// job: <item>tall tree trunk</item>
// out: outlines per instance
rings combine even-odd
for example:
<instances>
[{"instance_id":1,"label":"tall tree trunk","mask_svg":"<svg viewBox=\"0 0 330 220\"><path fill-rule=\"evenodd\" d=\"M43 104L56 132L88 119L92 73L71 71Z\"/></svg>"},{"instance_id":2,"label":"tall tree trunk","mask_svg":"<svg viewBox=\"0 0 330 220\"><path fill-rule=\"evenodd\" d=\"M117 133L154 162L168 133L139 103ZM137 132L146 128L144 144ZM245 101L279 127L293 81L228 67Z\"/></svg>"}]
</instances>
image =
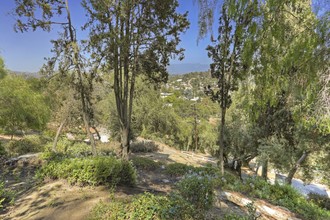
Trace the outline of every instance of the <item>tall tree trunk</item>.
<instances>
[{"instance_id":1,"label":"tall tree trunk","mask_svg":"<svg viewBox=\"0 0 330 220\"><path fill-rule=\"evenodd\" d=\"M224 143L224 132L225 120L226 108L222 107L221 110L221 125L220 129L219 152L219 163L221 174L224 175Z\"/></svg>"},{"instance_id":2,"label":"tall tree trunk","mask_svg":"<svg viewBox=\"0 0 330 220\"><path fill-rule=\"evenodd\" d=\"M291 185L293 177L298 169L307 157L308 156L308 152L304 151L303 154L292 168L289 172L289 173L286 179L285 180L286 183Z\"/></svg>"},{"instance_id":3,"label":"tall tree trunk","mask_svg":"<svg viewBox=\"0 0 330 220\"><path fill-rule=\"evenodd\" d=\"M264 160L266 161L263 161L262 166L262 175L261 175L263 179L267 180L268 165L268 160Z\"/></svg>"},{"instance_id":4,"label":"tall tree trunk","mask_svg":"<svg viewBox=\"0 0 330 220\"><path fill-rule=\"evenodd\" d=\"M90 130L91 127L89 123L90 120L89 117L85 111L83 111L83 119L85 127L87 134L88 138L89 137L91 145L92 153L95 157L96 155L96 148L94 136Z\"/></svg>"},{"instance_id":5,"label":"tall tree trunk","mask_svg":"<svg viewBox=\"0 0 330 220\"><path fill-rule=\"evenodd\" d=\"M75 67L75 71L77 72L79 81L79 85L77 89L77 90L80 94L80 100L82 104L82 112L84 124L87 132L87 134L90 139L91 144L92 152L95 157L96 153L96 149L94 137L92 133L90 132L91 122L89 115L89 112L88 99L83 81L83 74L81 68L81 64L79 61L79 50L77 40L76 38L74 29L72 25L70 12L69 7L68 0L65 1L66 5L67 16L68 22L68 26L70 37L71 42L73 45L74 52L73 57L73 63Z\"/></svg>"},{"instance_id":6,"label":"tall tree trunk","mask_svg":"<svg viewBox=\"0 0 330 220\"><path fill-rule=\"evenodd\" d=\"M57 130L57 132L53 142L52 150L53 152L57 152L57 149L56 149L58 141L60 134L63 129L66 123L67 119L66 117L61 123Z\"/></svg>"},{"instance_id":7,"label":"tall tree trunk","mask_svg":"<svg viewBox=\"0 0 330 220\"><path fill-rule=\"evenodd\" d=\"M122 128L121 135L121 146L122 150L121 154L122 158L127 160L128 159L129 145L129 128L125 127L126 128Z\"/></svg>"}]
</instances>

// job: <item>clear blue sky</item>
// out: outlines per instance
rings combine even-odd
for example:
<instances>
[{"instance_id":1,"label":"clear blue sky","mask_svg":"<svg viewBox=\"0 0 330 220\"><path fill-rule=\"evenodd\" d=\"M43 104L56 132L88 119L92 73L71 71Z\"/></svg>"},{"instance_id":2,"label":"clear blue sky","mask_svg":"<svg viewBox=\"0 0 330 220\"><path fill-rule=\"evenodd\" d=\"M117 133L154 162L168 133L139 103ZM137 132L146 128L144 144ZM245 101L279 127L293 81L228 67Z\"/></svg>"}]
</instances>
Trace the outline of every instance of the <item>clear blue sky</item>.
<instances>
[{"instance_id":1,"label":"clear blue sky","mask_svg":"<svg viewBox=\"0 0 330 220\"><path fill-rule=\"evenodd\" d=\"M50 33L41 31L21 33L16 33L13 28L15 19L8 13L12 11L15 5L14 1L2 0L0 4L0 55L4 60L7 69L18 71L31 72L37 72L41 67L44 62L44 58L51 56L51 51L52 46L50 42L51 39L56 39L57 32L55 28ZM198 30L198 8L197 4L193 4L193 0L179 0L180 4L178 11L182 12L189 11L189 19L191 23L190 28L182 37L181 47L185 48L185 59L182 61L174 60L170 63L176 64L180 63L187 64L193 63L196 64L209 64L210 60L207 56L206 47L210 42L208 37L199 41L197 46ZM72 13L73 22L75 26L81 26L86 19L84 11L80 5L80 0L71 0L69 2ZM84 37L86 33L80 33Z\"/></svg>"}]
</instances>

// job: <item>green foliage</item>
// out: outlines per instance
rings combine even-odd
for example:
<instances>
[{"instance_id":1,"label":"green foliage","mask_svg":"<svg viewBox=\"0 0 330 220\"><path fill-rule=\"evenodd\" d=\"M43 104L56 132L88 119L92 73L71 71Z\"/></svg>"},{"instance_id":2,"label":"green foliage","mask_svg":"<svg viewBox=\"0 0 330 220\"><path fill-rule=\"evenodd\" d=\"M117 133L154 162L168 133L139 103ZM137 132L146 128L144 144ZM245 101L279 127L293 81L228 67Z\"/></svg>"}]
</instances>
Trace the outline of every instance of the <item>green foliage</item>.
<instances>
[{"instance_id":1,"label":"green foliage","mask_svg":"<svg viewBox=\"0 0 330 220\"><path fill-rule=\"evenodd\" d=\"M57 153L62 154L66 154L68 158L69 157L83 157L88 156L92 154L91 147L87 143L80 141L72 141L66 138L67 137L64 137L60 138L57 144L56 151ZM52 147L53 143L50 142L45 146L46 152L51 151L52 151Z\"/></svg>"},{"instance_id":2,"label":"green foliage","mask_svg":"<svg viewBox=\"0 0 330 220\"><path fill-rule=\"evenodd\" d=\"M7 75L4 79L0 80L0 124L4 129L12 134L17 130L29 128L36 129L40 129L44 128L48 120L49 116L49 109L45 102L43 95L38 92L33 90L28 83L23 77L11 75Z\"/></svg>"},{"instance_id":3,"label":"green foliage","mask_svg":"<svg viewBox=\"0 0 330 220\"><path fill-rule=\"evenodd\" d=\"M46 143L47 140L42 137L43 136L37 135L28 135L23 138L24 139L17 140L13 140L9 141L6 145L6 149L8 153L12 156L17 156L29 153L33 153L42 152Z\"/></svg>"},{"instance_id":4,"label":"green foliage","mask_svg":"<svg viewBox=\"0 0 330 220\"><path fill-rule=\"evenodd\" d=\"M13 204L15 197L15 192L11 190L5 188L5 186L4 182L0 181L0 211L5 205L9 204Z\"/></svg>"},{"instance_id":5,"label":"green foliage","mask_svg":"<svg viewBox=\"0 0 330 220\"><path fill-rule=\"evenodd\" d=\"M200 219L203 219L206 211L207 211L212 207L214 200L214 186L213 181L211 176L207 175L200 175L196 173L192 173L185 176L177 185L178 189L178 193L188 202L193 205L197 215L199 215Z\"/></svg>"},{"instance_id":6,"label":"green foliage","mask_svg":"<svg viewBox=\"0 0 330 220\"><path fill-rule=\"evenodd\" d=\"M38 171L36 175L36 179L42 180L47 178L54 179L66 179L72 184L76 183L86 185L101 185L101 184L114 186L118 185L122 185L133 186L136 184L136 171L130 162L123 160L119 160L113 157L108 157L100 156L96 157L78 158L67 158L57 157L53 155L52 160L46 164Z\"/></svg>"},{"instance_id":7,"label":"green foliage","mask_svg":"<svg viewBox=\"0 0 330 220\"><path fill-rule=\"evenodd\" d=\"M92 209L92 210L89 215L88 219L91 220L101 220L99 219L106 220L119 220L126 219L125 217L127 212L126 207L127 206L124 202L115 200L112 201L108 203L100 202Z\"/></svg>"},{"instance_id":8,"label":"green foliage","mask_svg":"<svg viewBox=\"0 0 330 220\"><path fill-rule=\"evenodd\" d=\"M195 167L180 163L172 163L167 165L164 171L167 175L174 176L182 176L189 172L191 172L195 169L193 168Z\"/></svg>"},{"instance_id":9,"label":"green foliage","mask_svg":"<svg viewBox=\"0 0 330 220\"><path fill-rule=\"evenodd\" d=\"M0 158L2 156L6 156L7 154L6 150L3 144L2 143L1 141L0 144Z\"/></svg>"},{"instance_id":10,"label":"green foliage","mask_svg":"<svg viewBox=\"0 0 330 220\"><path fill-rule=\"evenodd\" d=\"M300 194L293 188L289 185L281 185L276 182L273 186L262 179L258 178L249 178L245 180L245 183L243 183L237 178L235 179L230 173L219 179L217 184L221 185L225 189L241 192L251 197L255 197L257 198L264 199L276 205L283 206L307 219L326 219L330 217L330 212L324 210L313 203L309 202Z\"/></svg>"},{"instance_id":11,"label":"green foliage","mask_svg":"<svg viewBox=\"0 0 330 220\"><path fill-rule=\"evenodd\" d=\"M141 153L154 152L158 150L158 145L154 143L156 142L150 141L140 141L136 142L133 142L130 146L131 152L136 153L143 152Z\"/></svg>"},{"instance_id":12,"label":"green foliage","mask_svg":"<svg viewBox=\"0 0 330 220\"><path fill-rule=\"evenodd\" d=\"M122 220L126 219L133 220L143 220L147 219L152 220L180 220L199 219L193 214L195 213L192 206L188 203L181 197L175 194L172 194L168 196L156 196L149 193L145 193L137 196L129 203L126 201L122 201L114 200L109 203L105 203L101 202L95 206L92 210L88 219L93 220L103 219L112 220L118 219Z\"/></svg>"},{"instance_id":13,"label":"green foliage","mask_svg":"<svg viewBox=\"0 0 330 220\"><path fill-rule=\"evenodd\" d=\"M5 68L4 62L2 58L0 56L0 80L4 78L6 75L7 74Z\"/></svg>"},{"instance_id":14,"label":"green foliage","mask_svg":"<svg viewBox=\"0 0 330 220\"><path fill-rule=\"evenodd\" d=\"M328 196L324 195L322 195L314 193L309 193L308 196L308 201L310 201L322 208L327 210L330 211L330 198Z\"/></svg>"},{"instance_id":15,"label":"green foliage","mask_svg":"<svg viewBox=\"0 0 330 220\"><path fill-rule=\"evenodd\" d=\"M131 160L134 166L139 169L146 170L155 170L159 168L160 167L160 163L156 162L153 160L148 158L140 157L133 157Z\"/></svg>"}]
</instances>

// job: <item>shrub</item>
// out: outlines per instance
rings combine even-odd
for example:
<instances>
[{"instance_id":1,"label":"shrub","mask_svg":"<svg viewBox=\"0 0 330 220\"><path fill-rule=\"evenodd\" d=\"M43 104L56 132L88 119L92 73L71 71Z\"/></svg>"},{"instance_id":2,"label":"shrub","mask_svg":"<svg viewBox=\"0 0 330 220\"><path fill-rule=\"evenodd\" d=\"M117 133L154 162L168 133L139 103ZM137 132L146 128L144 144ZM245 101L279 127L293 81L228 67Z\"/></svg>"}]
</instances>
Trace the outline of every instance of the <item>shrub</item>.
<instances>
[{"instance_id":1,"label":"shrub","mask_svg":"<svg viewBox=\"0 0 330 220\"><path fill-rule=\"evenodd\" d=\"M96 205L92 210L89 215L88 219L91 220L96 220L103 219L112 220L125 219L126 213L126 206L124 202L120 201L113 201L109 203L105 203L101 201L101 202Z\"/></svg>"},{"instance_id":2,"label":"shrub","mask_svg":"<svg viewBox=\"0 0 330 220\"><path fill-rule=\"evenodd\" d=\"M4 146L3 146L1 142L0 143L0 158L2 156L6 156L7 153Z\"/></svg>"},{"instance_id":3,"label":"shrub","mask_svg":"<svg viewBox=\"0 0 330 220\"><path fill-rule=\"evenodd\" d=\"M5 188L5 186L4 182L0 181L0 210L7 204L12 204L14 201L15 193L12 191Z\"/></svg>"},{"instance_id":4,"label":"shrub","mask_svg":"<svg viewBox=\"0 0 330 220\"><path fill-rule=\"evenodd\" d=\"M324 195L322 195L314 193L309 193L308 196L308 200L313 202L315 204L322 208L328 210L329 212L330 208L330 198L328 196Z\"/></svg>"},{"instance_id":5,"label":"shrub","mask_svg":"<svg viewBox=\"0 0 330 220\"><path fill-rule=\"evenodd\" d=\"M44 146L46 142L47 141L38 135L28 135L23 138L24 139L18 140L12 140L7 143L6 148L8 152L11 156L17 156L25 154L30 153L42 152L44 150Z\"/></svg>"},{"instance_id":6,"label":"shrub","mask_svg":"<svg viewBox=\"0 0 330 220\"><path fill-rule=\"evenodd\" d=\"M197 173L193 173L185 176L184 177L177 185L179 194L188 202L192 204L194 208L197 212L196 214L200 215L201 218L204 218L204 213L212 207L214 200L214 188L213 181L211 177L207 175L204 176L196 174Z\"/></svg>"},{"instance_id":7,"label":"shrub","mask_svg":"<svg viewBox=\"0 0 330 220\"><path fill-rule=\"evenodd\" d=\"M267 200L276 205L282 206L287 208L292 211L300 215L306 219L330 219L330 212L322 209L313 203L309 202L293 188L289 185L281 185L277 183L272 185L260 178L250 178L246 179L244 183L227 173L224 177L222 177L218 180L218 184L222 186L223 188L244 193L252 197L255 197Z\"/></svg>"},{"instance_id":8,"label":"shrub","mask_svg":"<svg viewBox=\"0 0 330 220\"><path fill-rule=\"evenodd\" d=\"M131 203L127 203L124 201L113 201L108 204L101 202L95 206L92 210L90 214L89 219L93 220L100 219L107 219L111 220L118 219L143 220L156 219L181 220L185 220L194 219L192 206L186 202L183 198L177 195L173 194L169 196L156 196L149 193L145 193L134 198Z\"/></svg>"},{"instance_id":9,"label":"shrub","mask_svg":"<svg viewBox=\"0 0 330 220\"><path fill-rule=\"evenodd\" d=\"M46 178L57 179L66 179L72 184L76 183L86 185L99 185L104 184L114 186L119 185L117 184L123 185L134 186L136 183L136 171L132 165L129 161L121 160L111 157L97 156L99 157L73 158L64 158L64 159L60 157L55 160L50 161L39 170L36 175L36 178L42 180Z\"/></svg>"},{"instance_id":10,"label":"shrub","mask_svg":"<svg viewBox=\"0 0 330 220\"><path fill-rule=\"evenodd\" d=\"M156 142L150 141L140 141L136 142L133 142L130 147L131 152L135 153L139 153L139 152L143 153L152 152L158 151L158 145L154 143Z\"/></svg>"},{"instance_id":11,"label":"shrub","mask_svg":"<svg viewBox=\"0 0 330 220\"><path fill-rule=\"evenodd\" d=\"M152 160L152 159L140 157L133 157L131 160L134 166L139 169L148 170L155 170L159 168L160 167L160 163L158 163Z\"/></svg>"},{"instance_id":12,"label":"shrub","mask_svg":"<svg viewBox=\"0 0 330 220\"><path fill-rule=\"evenodd\" d=\"M167 175L174 176L179 177L177 176L182 176L190 172L194 171L195 168L193 166L185 165L187 164L177 163L171 163L173 164L168 164L164 170Z\"/></svg>"}]
</instances>

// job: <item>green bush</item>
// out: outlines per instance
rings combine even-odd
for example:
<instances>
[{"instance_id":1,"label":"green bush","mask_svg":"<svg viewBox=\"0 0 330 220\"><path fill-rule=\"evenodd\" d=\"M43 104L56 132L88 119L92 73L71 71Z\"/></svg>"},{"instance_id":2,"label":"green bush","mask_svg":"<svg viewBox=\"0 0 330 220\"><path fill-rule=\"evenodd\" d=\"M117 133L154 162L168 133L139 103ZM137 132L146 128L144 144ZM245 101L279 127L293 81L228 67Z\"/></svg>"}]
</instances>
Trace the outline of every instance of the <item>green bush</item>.
<instances>
[{"instance_id":1,"label":"green bush","mask_svg":"<svg viewBox=\"0 0 330 220\"><path fill-rule=\"evenodd\" d=\"M160 167L160 163L153 161L152 159L140 157L133 157L131 160L134 166L139 169L148 170L155 170L159 168Z\"/></svg>"},{"instance_id":2,"label":"green bush","mask_svg":"<svg viewBox=\"0 0 330 220\"><path fill-rule=\"evenodd\" d=\"M105 203L101 201L93 208L89 215L88 219L91 220L101 220L99 219L108 220L117 220L128 219L124 216L126 216L126 205L124 202L120 201L112 201L109 203Z\"/></svg>"},{"instance_id":3,"label":"green bush","mask_svg":"<svg viewBox=\"0 0 330 220\"><path fill-rule=\"evenodd\" d=\"M13 204L15 196L15 193L11 190L6 189L5 186L4 182L0 181L0 210L7 204Z\"/></svg>"},{"instance_id":4,"label":"green bush","mask_svg":"<svg viewBox=\"0 0 330 220\"><path fill-rule=\"evenodd\" d=\"M249 196L267 200L273 204L285 207L294 212L300 215L306 219L330 219L330 212L323 209L317 206L317 205L306 200L302 195L289 185L281 185L277 183L273 185L270 184L266 181L260 178L249 178L245 180L245 183L242 183L238 178L234 178L231 174L226 174L225 176L220 178L217 183L224 189L241 192Z\"/></svg>"},{"instance_id":5,"label":"green bush","mask_svg":"<svg viewBox=\"0 0 330 220\"><path fill-rule=\"evenodd\" d=\"M193 205L194 209L198 212L195 214L200 215L200 218L204 218L205 212L209 210L212 206L214 201L214 189L213 180L211 176L207 175L200 175L196 173L192 173L185 176L177 185L179 194L188 202Z\"/></svg>"},{"instance_id":6,"label":"green bush","mask_svg":"<svg viewBox=\"0 0 330 220\"><path fill-rule=\"evenodd\" d=\"M1 142L0 143L0 158L2 156L6 156L7 154L6 150L5 149L5 148Z\"/></svg>"},{"instance_id":7,"label":"green bush","mask_svg":"<svg viewBox=\"0 0 330 220\"><path fill-rule=\"evenodd\" d=\"M182 176L186 174L195 170L196 169L192 166L186 165L187 164L177 163L172 163L167 165L164 171L167 175L174 176L179 177L177 176Z\"/></svg>"},{"instance_id":8,"label":"green bush","mask_svg":"<svg viewBox=\"0 0 330 220\"><path fill-rule=\"evenodd\" d=\"M136 171L130 162L123 160L119 160L113 157L97 156L99 157L73 158L64 158L59 157L54 160L50 161L41 168L36 174L36 178L42 180L46 178L55 179L66 179L72 184L76 183L86 185L99 185L103 184L112 186L121 185L134 186L136 183Z\"/></svg>"},{"instance_id":9,"label":"green bush","mask_svg":"<svg viewBox=\"0 0 330 220\"><path fill-rule=\"evenodd\" d=\"M129 203L122 201L113 201L110 203L105 203L101 202L95 206L92 210L90 214L89 219L94 220L102 219L115 220L119 219L140 220L158 220L162 219L167 220L183 220L198 219L193 216L194 211L191 205L186 202L183 198L179 196L174 194L167 196L156 196L149 193L145 193L136 197Z\"/></svg>"},{"instance_id":10,"label":"green bush","mask_svg":"<svg viewBox=\"0 0 330 220\"><path fill-rule=\"evenodd\" d=\"M137 142L133 142L130 147L131 152L136 153L141 153L154 152L158 151L158 145L154 143L156 142L150 141L141 141Z\"/></svg>"},{"instance_id":11,"label":"green bush","mask_svg":"<svg viewBox=\"0 0 330 220\"><path fill-rule=\"evenodd\" d=\"M28 153L32 153L41 152L44 150L44 146L46 142L46 140L40 136L38 135L28 135L23 138L24 139L18 140L13 140L9 141L6 145L6 148L8 152L11 156L16 156L23 155Z\"/></svg>"},{"instance_id":12,"label":"green bush","mask_svg":"<svg viewBox=\"0 0 330 220\"><path fill-rule=\"evenodd\" d=\"M315 193L309 193L308 196L308 200L313 202L315 204L322 208L327 210L330 211L330 198L328 196L324 195L317 194Z\"/></svg>"}]
</instances>

